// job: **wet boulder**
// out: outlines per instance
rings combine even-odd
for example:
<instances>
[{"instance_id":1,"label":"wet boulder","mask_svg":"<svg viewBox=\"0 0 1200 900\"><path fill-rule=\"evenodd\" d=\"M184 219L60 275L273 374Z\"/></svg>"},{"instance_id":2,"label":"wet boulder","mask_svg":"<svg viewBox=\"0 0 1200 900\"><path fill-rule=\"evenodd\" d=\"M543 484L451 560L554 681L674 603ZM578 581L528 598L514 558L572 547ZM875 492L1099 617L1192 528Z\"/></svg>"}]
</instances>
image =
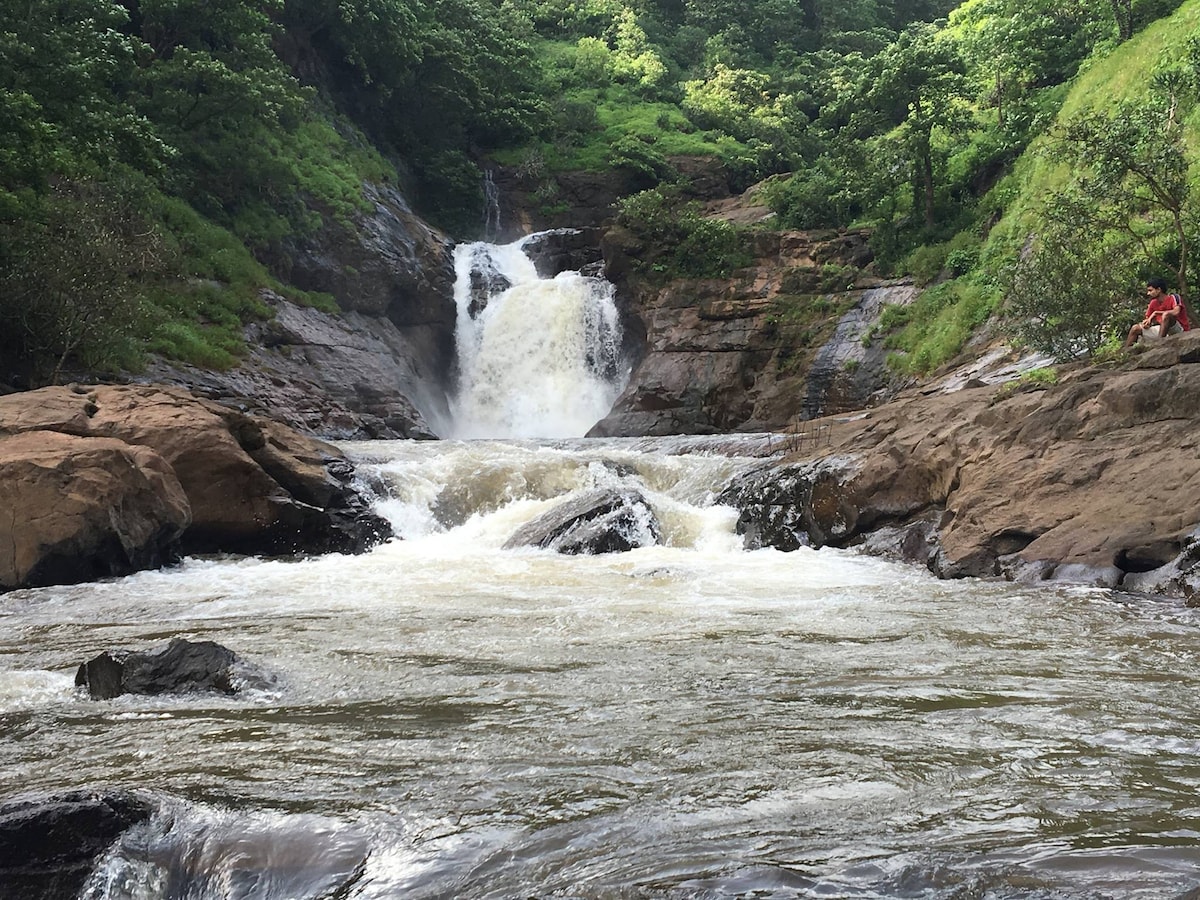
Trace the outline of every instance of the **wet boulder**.
<instances>
[{"instance_id":1,"label":"wet boulder","mask_svg":"<svg viewBox=\"0 0 1200 900\"><path fill-rule=\"evenodd\" d=\"M601 554L626 551L659 543L661 531L658 521L645 497L636 491L605 488L592 491L564 503L535 518L516 531L504 545L505 549L529 546L551 549L564 554Z\"/></svg>"},{"instance_id":2,"label":"wet boulder","mask_svg":"<svg viewBox=\"0 0 1200 900\"><path fill-rule=\"evenodd\" d=\"M787 552L806 546L819 548L828 544L840 546L857 533L859 510L848 484L848 460L827 458L815 461L781 466L767 466L747 472L733 480L718 496L716 503L736 508L739 512L735 530L743 537L744 547L751 550L772 547Z\"/></svg>"},{"instance_id":3,"label":"wet boulder","mask_svg":"<svg viewBox=\"0 0 1200 900\"><path fill-rule=\"evenodd\" d=\"M0 896L25 900L56 900L79 896L97 860L126 830L150 817L155 807L146 800L130 792L95 793L80 791L56 796L22 798L0 804Z\"/></svg>"},{"instance_id":4,"label":"wet boulder","mask_svg":"<svg viewBox=\"0 0 1200 900\"><path fill-rule=\"evenodd\" d=\"M105 700L125 694L154 695L172 693L214 692L231 695L238 693L244 686L266 686L270 680L246 664L230 649L211 641L194 642L178 638L171 641L166 649L156 653L107 651L80 665L76 675L76 685L87 689L92 699Z\"/></svg>"},{"instance_id":5,"label":"wet boulder","mask_svg":"<svg viewBox=\"0 0 1200 900\"><path fill-rule=\"evenodd\" d=\"M0 528L0 589L75 582L157 566L182 554L229 552L262 555L364 551L392 535L389 523L372 512L354 482L354 467L336 447L275 423L169 387L119 386L51 387L0 398L0 506L14 512Z\"/></svg>"}]
</instances>

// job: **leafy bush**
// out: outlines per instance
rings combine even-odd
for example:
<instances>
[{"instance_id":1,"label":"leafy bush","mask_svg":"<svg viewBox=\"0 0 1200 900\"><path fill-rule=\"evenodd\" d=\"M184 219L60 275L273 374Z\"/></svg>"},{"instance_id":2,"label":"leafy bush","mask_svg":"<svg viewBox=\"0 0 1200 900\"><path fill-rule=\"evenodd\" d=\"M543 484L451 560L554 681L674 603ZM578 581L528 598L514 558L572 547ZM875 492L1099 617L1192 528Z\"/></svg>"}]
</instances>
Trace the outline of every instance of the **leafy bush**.
<instances>
[{"instance_id":1,"label":"leafy bush","mask_svg":"<svg viewBox=\"0 0 1200 900\"><path fill-rule=\"evenodd\" d=\"M1050 228L1039 238L1031 241L1025 252L1006 272L1003 281L1006 297L1005 316L1017 338L1028 346L1061 359L1069 359L1083 353L1093 353L1109 342L1116 340L1133 320L1129 314L1129 287L1136 277L1128 253L1115 252L1111 241L1085 239L1068 229Z\"/></svg>"},{"instance_id":2,"label":"leafy bush","mask_svg":"<svg viewBox=\"0 0 1200 900\"><path fill-rule=\"evenodd\" d=\"M652 186L674 174L674 170L664 157L656 149L652 143L633 135L626 135L614 142L610 150L610 163L613 168L620 169L630 176L633 186L643 188Z\"/></svg>"},{"instance_id":3,"label":"leafy bush","mask_svg":"<svg viewBox=\"0 0 1200 900\"><path fill-rule=\"evenodd\" d=\"M0 326L0 347L8 358L18 360L23 371L12 371L32 384L57 383L68 364L76 363L107 372L137 362L140 350L138 341L149 332L153 320L143 294L147 282L165 267L167 251L156 230L142 217L137 195L122 194L118 186L93 182L62 182L50 195L27 209L23 218L0 221Z\"/></svg>"},{"instance_id":4,"label":"leafy bush","mask_svg":"<svg viewBox=\"0 0 1200 900\"><path fill-rule=\"evenodd\" d=\"M905 272L909 272L919 284L928 284L944 273L953 278L958 278L973 270L978 265L980 241L971 230L967 230L955 235L951 240L941 243L921 245L909 254L902 267Z\"/></svg>"},{"instance_id":5,"label":"leafy bush","mask_svg":"<svg viewBox=\"0 0 1200 900\"><path fill-rule=\"evenodd\" d=\"M650 249L640 261L641 271L646 274L655 273L664 277L720 277L748 264L751 258L738 231L727 222L701 217L697 203L683 203L676 187L664 186L638 193L620 201L618 222L646 242Z\"/></svg>"}]
</instances>

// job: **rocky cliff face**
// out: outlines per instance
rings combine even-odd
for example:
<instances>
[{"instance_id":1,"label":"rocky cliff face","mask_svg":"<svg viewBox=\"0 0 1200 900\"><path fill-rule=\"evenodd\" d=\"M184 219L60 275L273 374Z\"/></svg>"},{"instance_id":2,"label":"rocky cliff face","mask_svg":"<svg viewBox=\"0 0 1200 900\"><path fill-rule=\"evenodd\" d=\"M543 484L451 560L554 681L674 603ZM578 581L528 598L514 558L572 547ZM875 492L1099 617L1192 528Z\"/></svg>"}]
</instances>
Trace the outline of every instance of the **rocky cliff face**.
<instances>
[{"instance_id":1,"label":"rocky cliff face","mask_svg":"<svg viewBox=\"0 0 1200 900\"><path fill-rule=\"evenodd\" d=\"M619 302L627 319L642 336L628 387L592 434L621 436L773 430L828 411L858 408L887 398L902 386L885 370L882 348L865 346L863 338L884 303L907 304L917 293L910 283L884 283L869 274L870 253L865 232L758 232L751 235L754 264L728 278L663 281L648 278L637 264L650 251L629 232L615 227L605 233L603 248L608 276L617 284Z\"/></svg>"},{"instance_id":2,"label":"rocky cliff face","mask_svg":"<svg viewBox=\"0 0 1200 900\"><path fill-rule=\"evenodd\" d=\"M884 367L882 350L864 347L862 336L883 303L906 303L916 294L910 285L881 283L867 274L870 254L864 232L795 233L752 232L754 264L729 279L656 282L641 275L635 262L649 251L611 223L613 200L629 187L619 177L557 176L554 184L574 197L569 214L542 215L527 177L501 171L498 181L511 232L570 221L586 227L553 229L530 243L527 250L545 278L565 269L604 272L616 283L624 330L624 356L633 369L627 390L594 433L602 435L697 433L777 429L797 419L880 401L898 388ZM343 439L431 438L447 432L449 396L455 376L452 241L422 222L393 188L366 186L373 209L349 225L329 223L316 235L294 242L269 263L280 276L301 287L333 294L343 312L335 316L267 295L276 317L247 327L248 356L231 372L213 372L158 361L139 380L178 386L321 436ZM711 214L746 224L770 215L752 199L728 197L728 178L710 161L682 160L694 197L706 201Z\"/></svg>"},{"instance_id":3,"label":"rocky cliff face","mask_svg":"<svg viewBox=\"0 0 1200 900\"><path fill-rule=\"evenodd\" d=\"M346 225L328 221L316 235L296 240L266 261L278 276L303 289L332 294L343 312L336 316L297 306L275 295L264 297L277 313L272 321L247 326L248 355L240 365L228 372L213 372L162 362L152 365L141 379L194 389L202 395L256 411L305 430L335 438L426 438L435 436L446 416L447 397L454 375L453 241L420 220L395 188L368 184L363 189L373 208Z\"/></svg>"}]
</instances>

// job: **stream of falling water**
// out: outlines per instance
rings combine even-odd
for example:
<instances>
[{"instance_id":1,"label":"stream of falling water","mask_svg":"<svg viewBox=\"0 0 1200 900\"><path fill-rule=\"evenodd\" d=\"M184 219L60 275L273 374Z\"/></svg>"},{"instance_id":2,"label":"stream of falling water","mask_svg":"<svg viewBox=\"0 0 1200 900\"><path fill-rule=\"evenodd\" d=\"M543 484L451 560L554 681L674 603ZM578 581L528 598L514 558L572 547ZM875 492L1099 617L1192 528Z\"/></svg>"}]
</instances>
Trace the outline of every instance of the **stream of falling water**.
<instances>
[{"instance_id":1,"label":"stream of falling water","mask_svg":"<svg viewBox=\"0 0 1200 900\"><path fill-rule=\"evenodd\" d=\"M565 271L550 279L541 278L523 249L524 240L505 245L478 243L459 245L455 254L457 319L456 333L459 386L451 405L453 438L562 438L582 435L609 411L629 376L620 359L620 327L611 284L601 278Z\"/></svg>"},{"instance_id":2,"label":"stream of falling water","mask_svg":"<svg viewBox=\"0 0 1200 900\"><path fill-rule=\"evenodd\" d=\"M91 585L18 591L0 597L0 796L114 786L147 791L161 811L118 841L91 876L87 900L364 898L1178 898L1200 882L1200 632L1196 613L1178 604L1079 588L1036 588L978 581L938 582L923 571L842 551L745 552L733 531L734 511L713 505L714 493L764 449L751 437L628 441L380 443L349 445L402 537L360 557L328 556L300 561L214 558ZM91 701L73 688L74 667L104 648L154 649L173 636L218 640L273 677L272 685L236 697L170 696ZM663 543L626 553L582 558L502 546L519 525L579 492L614 484L643 492L662 523Z\"/></svg>"}]
</instances>

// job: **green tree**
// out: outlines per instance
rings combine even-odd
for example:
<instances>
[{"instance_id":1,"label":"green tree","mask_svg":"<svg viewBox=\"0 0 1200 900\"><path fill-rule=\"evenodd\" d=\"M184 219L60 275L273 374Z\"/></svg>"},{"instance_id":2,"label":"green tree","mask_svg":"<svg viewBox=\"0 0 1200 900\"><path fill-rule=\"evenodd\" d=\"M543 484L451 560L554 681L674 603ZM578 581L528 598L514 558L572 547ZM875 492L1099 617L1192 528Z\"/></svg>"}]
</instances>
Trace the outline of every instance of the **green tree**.
<instances>
[{"instance_id":1,"label":"green tree","mask_svg":"<svg viewBox=\"0 0 1200 900\"><path fill-rule=\"evenodd\" d=\"M0 4L0 193L30 187L43 191L52 175L77 174L123 161L151 170L169 153L145 118L135 114L128 101L136 76L137 41L128 36L128 14L119 4L103 0L27 0Z\"/></svg>"},{"instance_id":2,"label":"green tree","mask_svg":"<svg viewBox=\"0 0 1200 900\"><path fill-rule=\"evenodd\" d=\"M927 228L932 229L935 223L936 184L935 177L934 134L936 129L952 133L964 130L970 120L964 64L956 46L932 25L924 24L909 27L896 42L871 60L866 77L865 101L876 115L897 125L893 138L905 148L913 163L915 193Z\"/></svg>"},{"instance_id":3,"label":"green tree","mask_svg":"<svg viewBox=\"0 0 1200 900\"><path fill-rule=\"evenodd\" d=\"M1110 6L1116 26L1119 40L1124 41L1132 37L1134 24L1133 0L1110 0Z\"/></svg>"},{"instance_id":4,"label":"green tree","mask_svg":"<svg viewBox=\"0 0 1200 900\"><path fill-rule=\"evenodd\" d=\"M142 293L147 281L163 270L165 253L161 239L125 195L97 182L63 182L23 218L0 223L0 332L0 349L5 347L31 385L57 383L69 362L80 363L92 369L111 369L139 358L138 339L148 335L152 321Z\"/></svg>"},{"instance_id":5,"label":"green tree","mask_svg":"<svg viewBox=\"0 0 1200 900\"><path fill-rule=\"evenodd\" d=\"M1004 314L1010 329L1025 345L1063 360L1098 350L1129 324L1121 319L1127 305L1129 285L1136 276L1119 240L1101 233L1085 232L1060 220L1047 225L1040 236L1033 238L1002 279L1005 302ZM1061 220L1069 216L1064 208Z\"/></svg>"},{"instance_id":6,"label":"green tree","mask_svg":"<svg viewBox=\"0 0 1200 900\"><path fill-rule=\"evenodd\" d=\"M975 0L958 8L950 17L951 27L957 32L972 78L977 82L982 103L996 109L1001 129L1007 125L1012 111L1020 112L1032 92L1038 88L1058 84L1073 76L1079 64L1107 32L1107 12L1099 0Z\"/></svg>"},{"instance_id":7,"label":"green tree","mask_svg":"<svg viewBox=\"0 0 1200 900\"><path fill-rule=\"evenodd\" d=\"M1076 172L1072 187L1056 196L1049 210L1049 216L1077 228L1116 233L1149 264L1171 266L1179 293L1186 297L1195 214L1190 185L1187 154L1182 126L1170 117L1161 100L1121 104L1114 112L1088 111L1069 120L1056 132L1056 154Z\"/></svg>"}]
</instances>

